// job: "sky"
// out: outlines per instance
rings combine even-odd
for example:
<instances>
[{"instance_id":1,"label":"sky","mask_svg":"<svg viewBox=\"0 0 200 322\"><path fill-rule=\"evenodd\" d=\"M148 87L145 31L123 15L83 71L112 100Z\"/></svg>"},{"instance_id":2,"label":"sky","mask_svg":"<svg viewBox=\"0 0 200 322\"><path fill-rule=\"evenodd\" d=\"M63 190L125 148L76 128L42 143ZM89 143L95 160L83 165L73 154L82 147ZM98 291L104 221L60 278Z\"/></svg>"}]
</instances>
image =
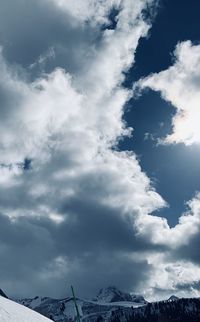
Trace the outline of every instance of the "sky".
<instances>
[{"instance_id":1,"label":"sky","mask_svg":"<svg viewBox=\"0 0 200 322\"><path fill-rule=\"evenodd\" d=\"M62 297L69 295L71 284L80 296L93 297L100 288L113 285L126 292L140 293L148 300L164 299L173 294L180 296L200 296L200 257L199 253L200 231L200 132L199 128L200 44L200 3L196 0L33 0L1 0L0 7L0 217L0 287L11 297L26 297L39 295Z\"/></svg>"}]
</instances>

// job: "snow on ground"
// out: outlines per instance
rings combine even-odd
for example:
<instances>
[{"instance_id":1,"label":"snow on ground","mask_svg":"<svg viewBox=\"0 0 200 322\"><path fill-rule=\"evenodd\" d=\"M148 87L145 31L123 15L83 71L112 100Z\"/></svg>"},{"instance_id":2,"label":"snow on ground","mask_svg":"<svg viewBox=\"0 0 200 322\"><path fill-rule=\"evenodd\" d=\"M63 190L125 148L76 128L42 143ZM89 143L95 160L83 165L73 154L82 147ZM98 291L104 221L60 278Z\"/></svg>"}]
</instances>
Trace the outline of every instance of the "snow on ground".
<instances>
[{"instance_id":1,"label":"snow on ground","mask_svg":"<svg viewBox=\"0 0 200 322\"><path fill-rule=\"evenodd\" d=\"M34 309L48 301L51 300L50 298L46 297L42 297L36 296L36 297L32 299L33 298L29 298L17 299L13 298L12 300L20 304L25 305L25 306L30 308L34 310Z\"/></svg>"},{"instance_id":2,"label":"snow on ground","mask_svg":"<svg viewBox=\"0 0 200 322\"><path fill-rule=\"evenodd\" d=\"M33 311L17 303L7 299L0 296L0 321L3 322L48 322L52 321Z\"/></svg>"},{"instance_id":3,"label":"snow on ground","mask_svg":"<svg viewBox=\"0 0 200 322\"><path fill-rule=\"evenodd\" d=\"M144 306L147 304L145 303L140 303L129 301L124 301L112 302L108 302L101 300L103 301L91 301L85 300L85 302L90 303L95 305L108 306L113 306L128 307L132 307L136 308L139 307Z\"/></svg>"},{"instance_id":4,"label":"snow on ground","mask_svg":"<svg viewBox=\"0 0 200 322\"><path fill-rule=\"evenodd\" d=\"M63 313L66 316L72 319L75 319L76 317L76 311L75 306L73 301L72 300L66 303L65 304L65 309ZM80 316L83 316L82 307L82 303L83 305L82 301L77 300L77 304Z\"/></svg>"}]
</instances>

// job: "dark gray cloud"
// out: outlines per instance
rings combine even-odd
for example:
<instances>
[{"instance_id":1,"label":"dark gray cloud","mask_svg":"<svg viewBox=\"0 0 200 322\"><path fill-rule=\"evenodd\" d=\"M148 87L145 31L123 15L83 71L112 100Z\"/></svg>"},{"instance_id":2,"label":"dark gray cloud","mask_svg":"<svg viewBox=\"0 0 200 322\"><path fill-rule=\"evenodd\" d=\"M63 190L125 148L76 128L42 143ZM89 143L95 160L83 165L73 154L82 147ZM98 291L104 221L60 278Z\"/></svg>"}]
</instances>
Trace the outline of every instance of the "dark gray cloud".
<instances>
[{"instance_id":1,"label":"dark gray cloud","mask_svg":"<svg viewBox=\"0 0 200 322\"><path fill-rule=\"evenodd\" d=\"M2 0L0 14L0 42L4 49L4 55L9 62L26 68L33 65L31 69L26 70L34 79L42 71L48 72L59 66L70 72L74 72L80 69L83 65L83 61L88 59L95 43L97 44L98 38L100 35L97 28L88 25L82 26L76 23L76 18L63 13L55 7L43 1L28 1L28 3L22 0L17 0L14 2L11 0ZM53 49L53 55L49 55L49 49Z\"/></svg>"},{"instance_id":2,"label":"dark gray cloud","mask_svg":"<svg viewBox=\"0 0 200 322\"><path fill-rule=\"evenodd\" d=\"M0 237L1 244L0 248L1 258L1 282L3 287L8 290L10 295L17 295L18 293L22 295L24 291L32 293L32 288L34 284L35 275L40 271L44 263L52 259L53 253L53 243L46 228L41 227L38 223L31 223L25 218L15 221L11 221L2 214L0 217L1 228Z\"/></svg>"},{"instance_id":3,"label":"dark gray cloud","mask_svg":"<svg viewBox=\"0 0 200 322\"><path fill-rule=\"evenodd\" d=\"M40 196L36 200L30 199L26 193L27 188L24 181L22 188L9 188L1 194L1 206L15 208L20 210L19 217L11 220L5 215L0 215L1 261L1 284L10 294L19 295L49 294L56 296L64 296L63 281L73 282L81 292L89 295L99 287L114 284L123 288L136 289L140 281L144 279L151 267L145 261L138 259L134 252L150 251L155 252L155 247L135 234L132 221L127 217L120 216L118 208L101 205L97 198L103 193L103 186L99 186L97 191L92 193L96 196L95 200L88 194L89 188L83 196L72 197L69 202L61 199L57 211L67 219L60 224L56 224L45 216L39 217L31 214L37 203L44 203L45 199ZM49 284L48 272L54 271L55 258L65 258L66 271L60 271L59 276L51 275L51 283ZM55 208L54 204L58 199L49 200L49 205ZM47 279L39 276L46 269ZM30 175L28 171L23 175L30 180ZM91 185L91 176L90 179L87 184ZM73 268L67 269L68 265ZM4 195L4 204L2 197Z\"/></svg>"},{"instance_id":4,"label":"dark gray cloud","mask_svg":"<svg viewBox=\"0 0 200 322\"><path fill-rule=\"evenodd\" d=\"M197 282L187 283L180 283L176 284L176 288L179 290L185 292L183 291L187 292L188 289L194 289L192 290L197 291L197 295L200 290L200 281L195 281Z\"/></svg>"},{"instance_id":5,"label":"dark gray cloud","mask_svg":"<svg viewBox=\"0 0 200 322\"><path fill-rule=\"evenodd\" d=\"M199 230L190 240L190 242L185 245L180 246L176 251L172 252L174 258L178 259L182 259L193 262L194 263L198 265L199 265L200 261L199 247L200 243L200 239Z\"/></svg>"},{"instance_id":6,"label":"dark gray cloud","mask_svg":"<svg viewBox=\"0 0 200 322\"><path fill-rule=\"evenodd\" d=\"M113 220L109 222L109 215L101 215L101 219L90 216L88 222L83 213L83 218L79 218L74 226L70 223L56 226L46 219L39 219L23 217L13 221L2 215L0 216L1 266L0 270L2 287L6 288L8 293L13 296L18 296L33 295L37 293L45 295L50 293L55 296L64 296L68 285L72 283L76 285L81 294L90 295L96 291L99 287L113 284L127 290L136 289L141 279L147 278L151 268L146 262L137 260L137 258L131 258L132 250L138 248L138 245L132 240L131 229L128 236L126 236L128 229L123 221ZM67 261L63 261L64 269L60 269L59 260L61 256ZM59 271L57 276L54 271L56 267ZM58 258L58 263L54 262L55 257ZM51 277L51 283L48 282ZM130 243L132 246L130 250Z\"/></svg>"}]
</instances>

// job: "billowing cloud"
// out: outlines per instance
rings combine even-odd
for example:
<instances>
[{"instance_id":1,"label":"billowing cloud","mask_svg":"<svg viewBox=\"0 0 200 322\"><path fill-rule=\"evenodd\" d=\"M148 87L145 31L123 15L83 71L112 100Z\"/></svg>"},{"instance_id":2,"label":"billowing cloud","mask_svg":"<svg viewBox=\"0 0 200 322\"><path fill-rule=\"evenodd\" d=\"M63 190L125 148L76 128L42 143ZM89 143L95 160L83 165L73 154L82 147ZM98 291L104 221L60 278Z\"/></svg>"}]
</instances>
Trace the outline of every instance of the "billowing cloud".
<instances>
[{"instance_id":1,"label":"billowing cloud","mask_svg":"<svg viewBox=\"0 0 200 322\"><path fill-rule=\"evenodd\" d=\"M200 77L200 45L194 45L189 41L187 41L177 44L174 54L174 64L164 71L149 76L141 81L140 84L143 89L147 87L160 92L163 98L174 106L175 110L175 114L172 121L172 133L162 140L165 143L184 143L185 145L189 145L200 142L199 118L200 114L199 110L200 91L199 93Z\"/></svg>"},{"instance_id":2,"label":"billowing cloud","mask_svg":"<svg viewBox=\"0 0 200 322\"><path fill-rule=\"evenodd\" d=\"M18 43L13 45L14 56L10 56L9 46L3 46L0 58L0 97L1 101L0 118L0 227L1 285L10 295L36 295L36 293L58 296L66 294L65 283L73 284L78 287L80 294L90 295L100 287L113 284L127 290L146 291L147 296L154 296L155 289L166 290L167 282L176 266L185 261L187 272L195 267L194 260L187 256L178 256L178 251L191 246L199 231L199 194L190 202L188 213L181 216L179 224L171 229L165 219L150 215L153 211L166 206L165 200L155 191L150 179L142 171L135 152L120 151L116 148L120 139L131 134L132 129L127 127L123 119L125 105L132 95L132 91L123 86L124 74L134 63L134 55L140 38L146 36L150 27L143 14L145 7L154 5L154 1L141 0L133 1L76 1L62 1L44 0L31 3L31 11L36 25L36 13L40 12L36 29L41 25L48 27L45 34L45 27L38 35L38 55L28 53L26 63L21 63L18 54ZM14 23L27 32L30 21L21 20ZM14 39L14 29L6 27L4 33ZM36 31L30 29L29 36L36 45ZM155 274L165 277L166 283L155 279ZM110 15L115 10L115 27ZM185 285L195 280L184 277ZM174 277L174 283L179 284L178 273ZM55 35L59 29L57 43ZM17 0L18 4L23 8L21 1Z\"/></svg>"},{"instance_id":3,"label":"billowing cloud","mask_svg":"<svg viewBox=\"0 0 200 322\"><path fill-rule=\"evenodd\" d=\"M139 39L147 34L149 26L144 20L142 12L148 2L139 0L135 2L130 1L116 2L93 2L92 12L86 10L89 2L77 2L83 9L72 7L69 2L58 3L58 15L66 16L67 24L72 26L72 35L79 30L82 36L84 28L90 28L99 38L89 50L90 60L79 57L82 66L78 73L75 67L74 72L58 68L45 73L43 69L39 77L28 77L34 68L50 58L57 59L53 45L49 51L42 51L36 61L32 61L28 72L6 61L7 50L1 51L1 77L0 86L3 98L1 111L4 121L0 123L1 142L0 146L1 158L1 167L0 210L7 233L1 235L2 246L1 257L4 264L1 268L1 285L11 293L20 294L49 293L56 295L66 292L62 288L64 279L79 285L80 291L87 293L103 285L119 283L123 287L129 287L132 279L135 289L151 268L145 259L138 260L132 257L132 251L151 248L147 241L134 234L134 219L141 214L146 214L166 204L161 196L155 192L148 177L142 172L137 159L134 153L114 151L119 139L125 135L130 135L131 131L123 121L124 106L132 93L121 85L124 79L124 72L134 63L134 55ZM115 29L105 28L109 23L109 14L112 8L118 9ZM76 19L77 10L81 10L83 17L78 16L75 26L68 21ZM14 275L12 273L13 264L16 260L16 255L20 259ZM94 14L97 22L88 27L88 20L94 21ZM41 12L46 4L50 7L50 1L43 1ZM126 273L122 279L121 273L126 267ZM40 249L37 253L38 243L42 243ZM108 267L113 267L109 274ZM89 283L92 277L94 282Z\"/></svg>"},{"instance_id":4,"label":"billowing cloud","mask_svg":"<svg viewBox=\"0 0 200 322\"><path fill-rule=\"evenodd\" d=\"M142 239L140 240L147 240L152 244L163 246L165 249L161 248L161 250L157 249L154 254L152 252L145 254L140 253L141 258L145 258L150 266L153 266L153 270L149 270L149 278L143 285L144 292L150 299L155 298L159 299L160 297L165 298L170 294L176 294L181 297L188 296L199 296L199 286L200 274L199 263L200 259L199 254L200 214L200 197L198 192L195 197L187 203L188 210L180 216L178 225L170 228L166 220L167 219L149 215L144 217L140 216L137 225L137 230L136 235Z\"/></svg>"},{"instance_id":5,"label":"billowing cloud","mask_svg":"<svg viewBox=\"0 0 200 322\"><path fill-rule=\"evenodd\" d=\"M150 256L148 262L150 266L153 265L154 269L149 271L149 279L143 282L144 293L151 299L155 299L160 300L160 298L167 298L171 294L176 294L180 297L185 297L189 295L195 297L199 296L199 290L200 270L199 265L190 261L181 259L178 260L177 257L173 259L165 253L166 254L159 254Z\"/></svg>"},{"instance_id":6,"label":"billowing cloud","mask_svg":"<svg viewBox=\"0 0 200 322\"><path fill-rule=\"evenodd\" d=\"M160 218L156 216L151 216L151 215L143 217L142 216L138 217L137 224L138 229L141 234L148 237L153 243L158 244L169 245L172 249L177 248L184 245L188 245L190 242L190 240L200 232L200 195L198 192L195 197L187 203L188 209L185 213L180 216L178 224L174 227L170 228L166 219L164 218ZM143 219L146 222L143 225Z\"/></svg>"},{"instance_id":7,"label":"billowing cloud","mask_svg":"<svg viewBox=\"0 0 200 322\"><path fill-rule=\"evenodd\" d=\"M199 193L197 192L194 198L187 203L188 210L179 217L179 223L174 227L170 228L165 218L152 217L148 216L145 221L145 225L143 225L140 216L138 226L141 234L156 244L158 243L169 247L169 251L164 254L156 255L149 258L149 264L154 263L156 268L157 261L157 273L154 272L150 282L152 293L157 293L158 297L162 294L176 293L180 296L185 296L186 289L193 296L199 295L199 254L198 250L200 227L200 208ZM200 140L200 134L198 122L199 118L199 86L200 64L200 45L193 45L189 40L178 44L174 53L174 64L166 70L149 76L139 81L138 86L143 89L148 88L160 92L163 99L170 103L176 109L172 121L172 133L158 141L162 144L172 144L183 143L186 145L199 144ZM156 279L158 275L162 278L160 280Z\"/></svg>"}]
</instances>

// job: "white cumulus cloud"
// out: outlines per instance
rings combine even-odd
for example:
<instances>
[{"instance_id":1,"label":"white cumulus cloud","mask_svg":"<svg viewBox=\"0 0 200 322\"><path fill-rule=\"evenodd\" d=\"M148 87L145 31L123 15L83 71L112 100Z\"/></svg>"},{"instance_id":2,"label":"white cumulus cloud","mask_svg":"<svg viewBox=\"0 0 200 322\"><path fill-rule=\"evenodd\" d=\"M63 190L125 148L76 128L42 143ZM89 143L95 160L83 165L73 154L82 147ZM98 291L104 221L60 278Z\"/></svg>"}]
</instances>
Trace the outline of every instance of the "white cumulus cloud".
<instances>
[{"instance_id":1,"label":"white cumulus cloud","mask_svg":"<svg viewBox=\"0 0 200 322\"><path fill-rule=\"evenodd\" d=\"M172 133L162 140L163 142L171 144L172 143L184 143L185 145L189 145L200 142L200 131L199 127L200 111L199 103L200 99L200 45L193 45L190 40L178 44L174 52L174 64L166 70L151 75L139 82L142 89L147 87L160 92L162 97L173 105L175 109L175 114L172 121Z\"/></svg>"}]
</instances>

